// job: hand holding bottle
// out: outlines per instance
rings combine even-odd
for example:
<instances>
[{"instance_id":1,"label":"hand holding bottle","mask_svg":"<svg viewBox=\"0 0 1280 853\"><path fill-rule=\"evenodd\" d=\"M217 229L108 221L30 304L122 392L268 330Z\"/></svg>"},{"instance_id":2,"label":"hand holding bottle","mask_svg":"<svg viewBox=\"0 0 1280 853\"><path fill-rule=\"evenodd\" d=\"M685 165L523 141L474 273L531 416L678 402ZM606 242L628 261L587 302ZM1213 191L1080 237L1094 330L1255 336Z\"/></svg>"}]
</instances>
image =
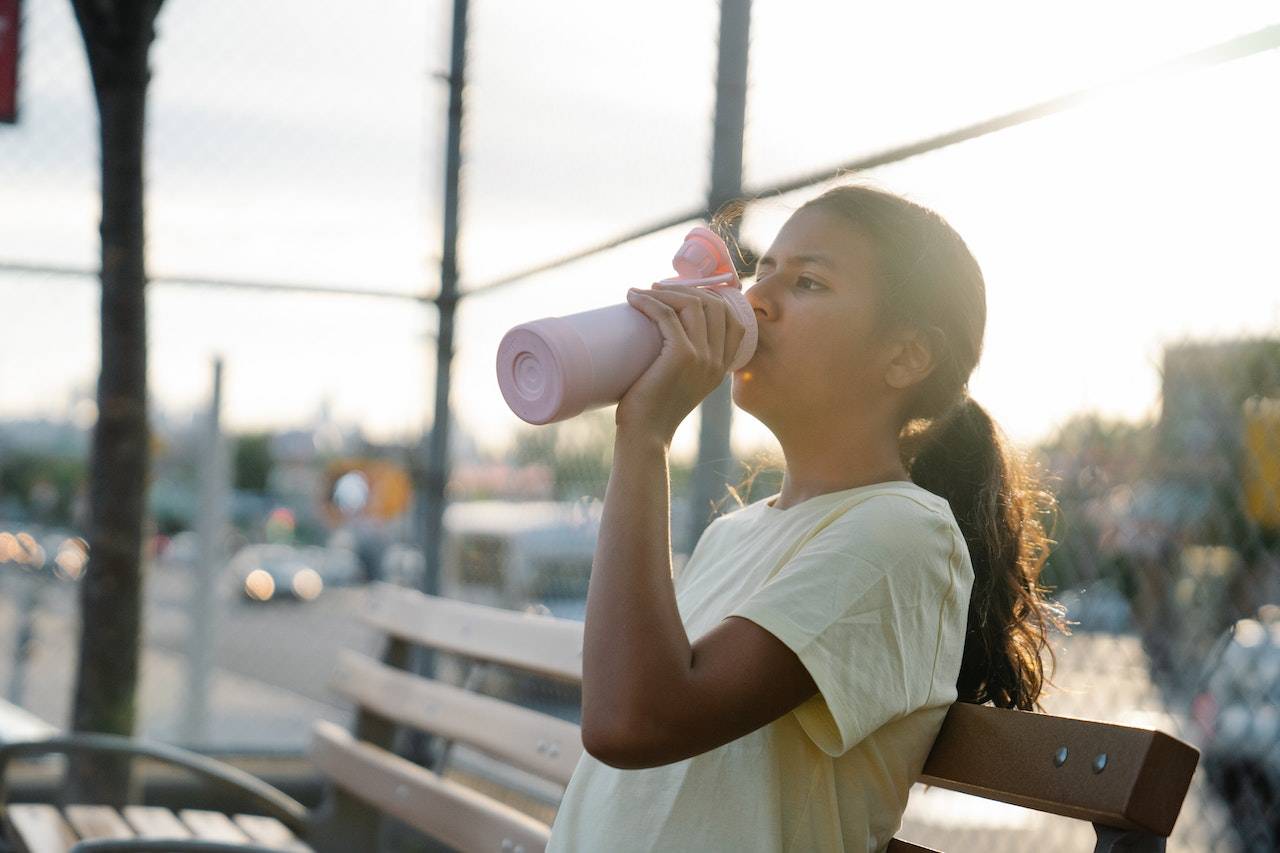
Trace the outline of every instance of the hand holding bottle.
<instances>
[{"instance_id":1,"label":"hand holding bottle","mask_svg":"<svg viewBox=\"0 0 1280 853\"><path fill-rule=\"evenodd\" d=\"M658 283L650 290L631 289L627 300L657 325L663 337L661 351L652 364L628 389L618 404L614 422L621 428L651 432L668 444L680 424L697 405L719 386L730 369L746 335L745 325L729 308L725 300L709 288Z\"/></svg>"},{"instance_id":2,"label":"hand holding bottle","mask_svg":"<svg viewBox=\"0 0 1280 853\"><path fill-rule=\"evenodd\" d=\"M568 419L586 410L620 402L644 375L648 377L617 418L636 419L665 430L679 410L688 405L674 426L717 385L712 384L698 397L698 389L711 381L712 365L719 362L717 384L726 370L737 370L752 358L757 340L754 313L743 294L726 246L714 232L700 226L690 231L672 263L679 276L662 281L625 303L563 317L546 318L519 325L504 335L497 354L497 377L502 394L514 413L529 423L541 424Z\"/></svg>"}]
</instances>

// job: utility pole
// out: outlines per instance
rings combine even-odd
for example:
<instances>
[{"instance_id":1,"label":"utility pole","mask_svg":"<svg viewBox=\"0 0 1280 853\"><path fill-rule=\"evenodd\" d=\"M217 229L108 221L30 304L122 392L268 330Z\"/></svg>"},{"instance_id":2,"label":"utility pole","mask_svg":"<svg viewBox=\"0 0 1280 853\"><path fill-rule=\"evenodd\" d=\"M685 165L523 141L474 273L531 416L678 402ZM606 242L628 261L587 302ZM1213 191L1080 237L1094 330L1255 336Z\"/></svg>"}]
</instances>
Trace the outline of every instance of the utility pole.
<instances>
[{"instance_id":1,"label":"utility pole","mask_svg":"<svg viewBox=\"0 0 1280 853\"><path fill-rule=\"evenodd\" d=\"M204 438L206 445L202 457L200 509L197 525L199 556L191 586L187 643L188 679L184 710L179 733L180 742L192 748L198 748L207 741L209 734L209 683L213 673L220 597L217 582L225 567L224 538L228 520L229 468L225 444L221 431L221 414L223 363L221 357L213 361L212 391Z\"/></svg>"},{"instance_id":2,"label":"utility pole","mask_svg":"<svg viewBox=\"0 0 1280 853\"><path fill-rule=\"evenodd\" d=\"M750 0L722 0L719 36L711 179L707 208L712 214L723 204L742 195L742 163L746 102L750 11ZM723 494L725 482L735 474L735 468L730 439L732 419L731 377L727 376L721 385L704 400L700 407L700 430L697 460L693 471L689 537L686 550L691 550L710 521L711 503ZM738 225L732 224L732 236L737 239Z\"/></svg>"}]
</instances>

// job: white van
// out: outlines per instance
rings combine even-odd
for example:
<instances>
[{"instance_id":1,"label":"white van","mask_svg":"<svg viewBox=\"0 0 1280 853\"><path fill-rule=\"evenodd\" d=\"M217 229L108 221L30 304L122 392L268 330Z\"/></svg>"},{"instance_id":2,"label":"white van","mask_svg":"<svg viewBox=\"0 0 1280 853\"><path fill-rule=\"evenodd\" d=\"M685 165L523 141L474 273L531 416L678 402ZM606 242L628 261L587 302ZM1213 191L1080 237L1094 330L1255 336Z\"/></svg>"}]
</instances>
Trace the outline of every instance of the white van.
<instances>
[{"instance_id":1,"label":"white van","mask_svg":"<svg viewBox=\"0 0 1280 853\"><path fill-rule=\"evenodd\" d=\"M517 610L533 609L559 617L580 620L585 618L587 588L600 524L602 502L595 500L577 502L477 501L454 503L447 506L444 519L445 537L439 592L446 597Z\"/></svg>"}]
</instances>

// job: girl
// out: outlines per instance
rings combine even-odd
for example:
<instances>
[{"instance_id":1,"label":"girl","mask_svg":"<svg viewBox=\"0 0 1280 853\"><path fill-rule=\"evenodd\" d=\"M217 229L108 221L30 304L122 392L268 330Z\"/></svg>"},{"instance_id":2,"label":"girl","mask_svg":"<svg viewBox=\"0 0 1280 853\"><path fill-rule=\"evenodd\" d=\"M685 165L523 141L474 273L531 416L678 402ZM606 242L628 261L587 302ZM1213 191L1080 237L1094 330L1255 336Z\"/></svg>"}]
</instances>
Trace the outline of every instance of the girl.
<instances>
[{"instance_id":1,"label":"girl","mask_svg":"<svg viewBox=\"0 0 1280 853\"><path fill-rule=\"evenodd\" d=\"M582 683L582 757L568 785L553 827L549 851L879 851L889 844L949 705L956 700L1030 710L1038 705L1047 628L1066 628L1037 583L1049 543L1039 516L1052 499L1032 487L986 411L966 395L981 349L986 315L984 278L961 238L935 213L895 195L858 185L837 187L799 207L758 262L755 284L745 293L758 320L760 345L751 361L732 376L732 400L771 429L782 447L786 468L781 492L713 520L674 583L670 551L667 452L677 426L720 383L745 331L713 293L677 286L631 291L629 303L657 323L665 340L659 357L623 396L616 410L616 443L587 600Z\"/></svg>"}]
</instances>

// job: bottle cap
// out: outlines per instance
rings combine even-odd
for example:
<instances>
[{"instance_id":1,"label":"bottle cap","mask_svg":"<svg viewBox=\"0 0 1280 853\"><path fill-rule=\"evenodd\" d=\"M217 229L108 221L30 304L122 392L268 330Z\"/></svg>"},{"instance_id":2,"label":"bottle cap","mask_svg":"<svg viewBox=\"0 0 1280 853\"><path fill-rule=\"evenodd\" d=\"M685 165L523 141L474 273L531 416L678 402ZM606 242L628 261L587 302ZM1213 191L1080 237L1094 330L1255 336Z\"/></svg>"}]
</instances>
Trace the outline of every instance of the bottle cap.
<instances>
[{"instance_id":1,"label":"bottle cap","mask_svg":"<svg viewBox=\"0 0 1280 853\"><path fill-rule=\"evenodd\" d=\"M672 265L679 276L662 280L661 284L679 284L693 286L704 286L718 284L727 284L741 291L741 286L727 246L717 234L705 226L696 226L686 236L684 242L673 258Z\"/></svg>"}]
</instances>

